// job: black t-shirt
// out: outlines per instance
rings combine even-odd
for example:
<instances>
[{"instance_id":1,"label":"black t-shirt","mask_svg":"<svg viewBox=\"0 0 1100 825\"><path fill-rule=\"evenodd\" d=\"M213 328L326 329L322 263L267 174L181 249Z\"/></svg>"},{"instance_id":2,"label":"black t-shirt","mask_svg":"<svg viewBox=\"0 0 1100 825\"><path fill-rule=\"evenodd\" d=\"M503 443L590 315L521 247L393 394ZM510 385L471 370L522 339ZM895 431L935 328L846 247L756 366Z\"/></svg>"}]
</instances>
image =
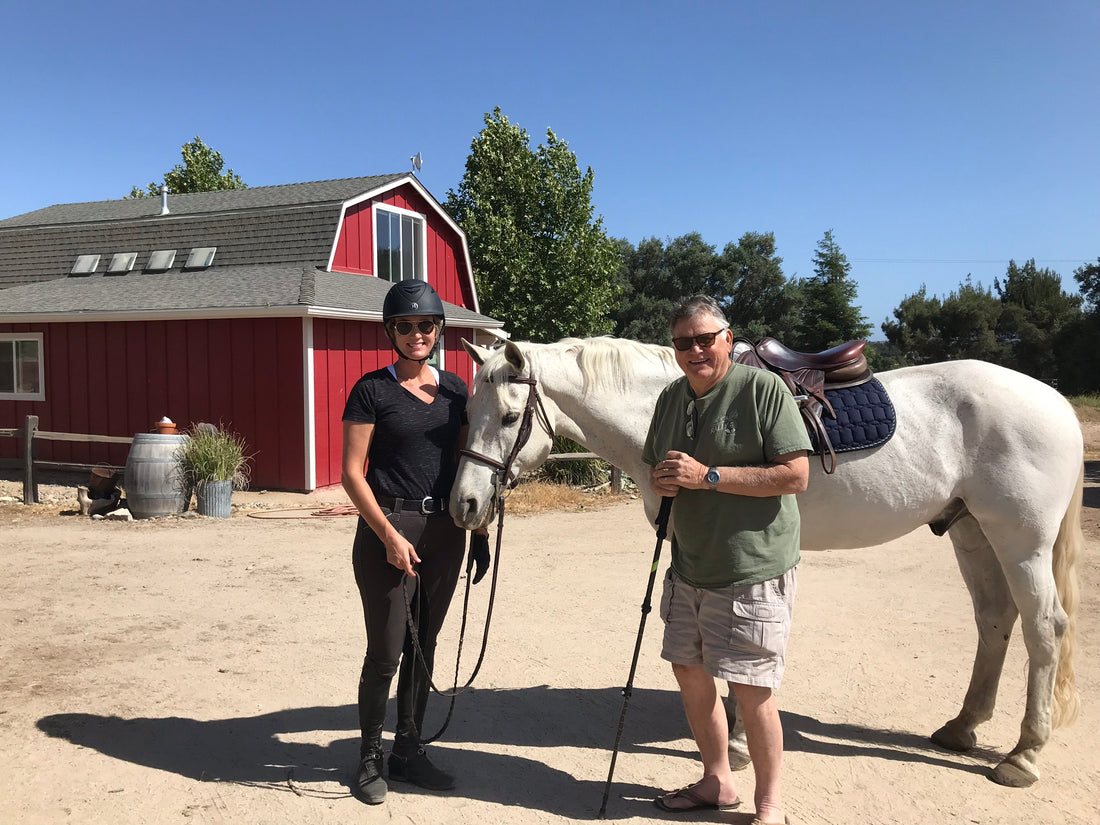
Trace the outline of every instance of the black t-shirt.
<instances>
[{"instance_id":1,"label":"black t-shirt","mask_svg":"<svg viewBox=\"0 0 1100 825\"><path fill-rule=\"evenodd\" d=\"M427 497L448 497L457 471L457 441L461 427L467 423L466 410L468 391L462 379L450 372L438 371L438 394L431 404L427 404L404 389L387 367L363 375L351 389L342 420L374 424L375 428L368 456L367 481L375 495L417 500Z\"/></svg>"}]
</instances>

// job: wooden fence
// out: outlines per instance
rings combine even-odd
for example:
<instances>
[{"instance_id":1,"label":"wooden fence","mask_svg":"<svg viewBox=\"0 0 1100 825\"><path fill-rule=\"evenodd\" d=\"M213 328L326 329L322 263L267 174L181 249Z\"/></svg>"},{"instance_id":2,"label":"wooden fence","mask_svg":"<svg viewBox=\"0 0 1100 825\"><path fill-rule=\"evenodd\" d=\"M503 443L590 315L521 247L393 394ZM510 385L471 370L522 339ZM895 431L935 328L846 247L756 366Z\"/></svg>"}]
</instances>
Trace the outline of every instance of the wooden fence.
<instances>
[{"instance_id":1,"label":"wooden fence","mask_svg":"<svg viewBox=\"0 0 1100 825\"><path fill-rule=\"evenodd\" d=\"M27 415L22 428L0 428L0 437L11 437L23 440L22 458L16 461L0 459L0 466L21 467L23 471L23 499L25 504L39 503L37 480L35 476L35 469L79 472L88 471L100 467L121 472L125 468L102 464L89 464L43 461L36 460L34 444L37 439L85 443L100 443L131 444L133 439L129 437L66 433L38 430L39 416ZM547 461L571 461L597 459L597 455L590 453L559 453L548 456ZM612 467L610 485L613 492L618 495L622 490L622 472L618 467Z\"/></svg>"},{"instance_id":2,"label":"wooden fence","mask_svg":"<svg viewBox=\"0 0 1100 825\"><path fill-rule=\"evenodd\" d=\"M91 470L100 467L120 472L125 468L103 464L87 464L64 462L40 461L35 459L35 441L39 439L45 440L87 443L132 444L132 437L67 433L44 431L38 429L39 417L32 415L27 415L22 428L0 428L0 437L11 437L23 440L22 458L14 461L0 459L1 465L21 467L23 471L23 500L25 504L39 503L38 486L35 474L36 469L79 472Z\"/></svg>"},{"instance_id":3,"label":"wooden fence","mask_svg":"<svg viewBox=\"0 0 1100 825\"><path fill-rule=\"evenodd\" d=\"M552 453L546 457L546 461L551 462L558 462L600 459L600 456L589 452L583 453ZM612 466L611 469L610 488L613 493L618 494L622 493L622 472L619 468Z\"/></svg>"}]
</instances>

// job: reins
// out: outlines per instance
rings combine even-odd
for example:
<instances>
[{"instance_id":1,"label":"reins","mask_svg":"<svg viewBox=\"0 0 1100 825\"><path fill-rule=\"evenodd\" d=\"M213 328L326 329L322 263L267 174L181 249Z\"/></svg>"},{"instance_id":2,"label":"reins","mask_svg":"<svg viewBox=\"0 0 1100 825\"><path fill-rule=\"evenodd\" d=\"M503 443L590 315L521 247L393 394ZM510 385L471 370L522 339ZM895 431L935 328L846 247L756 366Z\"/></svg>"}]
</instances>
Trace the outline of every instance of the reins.
<instances>
[{"instance_id":1,"label":"reins","mask_svg":"<svg viewBox=\"0 0 1100 825\"><path fill-rule=\"evenodd\" d=\"M493 468L493 501L498 513L496 542L492 564L492 579L479 657L468 679L462 687L458 687L460 661L467 622L471 577L472 556L467 562L467 574L456 659L454 687L443 691L435 684L432 670L428 666L419 642L418 627L411 610L411 599L408 592L408 575L403 580L404 601L408 628L417 660L427 674L430 688L437 693L451 699L447 715L440 729L432 736L421 740L422 744L431 744L444 734L451 720L456 697L470 688L485 658L498 579L506 496L518 484L518 476L510 480L513 462L531 437L535 417L552 439L554 432L537 387L537 378L533 375L529 377L509 376L508 383L528 384L529 390L516 440L505 462L500 462L486 455L467 449L460 450L460 455L482 462Z\"/></svg>"}]
</instances>

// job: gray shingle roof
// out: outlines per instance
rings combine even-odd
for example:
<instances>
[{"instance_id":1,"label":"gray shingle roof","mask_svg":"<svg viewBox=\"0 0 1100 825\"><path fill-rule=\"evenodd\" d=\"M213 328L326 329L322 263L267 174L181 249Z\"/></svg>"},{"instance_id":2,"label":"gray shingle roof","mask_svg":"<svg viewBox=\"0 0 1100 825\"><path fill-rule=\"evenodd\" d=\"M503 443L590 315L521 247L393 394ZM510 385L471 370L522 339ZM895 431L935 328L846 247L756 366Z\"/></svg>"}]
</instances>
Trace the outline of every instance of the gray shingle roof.
<instances>
[{"instance_id":1,"label":"gray shingle roof","mask_svg":"<svg viewBox=\"0 0 1100 825\"><path fill-rule=\"evenodd\" d=\"M60 279L14 287L0 291L0 320L16 315L48 320L53 316L77 321L81 315L121 314L125 315L190 317L214 310L230 317L234 311L251 314L260 309L276 314L305 314L321 312L381 319L383 299L391 284L377 277L319 270L314 267L257 265L213 268L192 273L173 271L164 273L121 276L98 275ZM501 322L444 301L447 321L453 326L500 328Z\"/></svg>"},{"instance_id":2,"label":"gray shingle roof","mask_svg":"<svg viewBox=\"0 0 1100 825\"><path fill-rule=\"evenodd\" d=\"M296 263L313 266L326 264L336 231L342 204L353 197L397 182L409 176L403 174L169 196L170 215L160 216L160 200L156 198L109 201L53 206L0 222L0 289L67 276L79 254L100 254L98 272L105 272L113 253L138 252L134 272L145 268L152 250L177 249L177 265L182 265L188 251L195 246L218 246L216 262L219 266Z\"/></svg>"},{"instance_id":3,"label":"gray shingle roof","mask_svg":"<svg viewBox=\"0 0 1100 825\"><path fill-rule=\"evenodd\" d=\"M381 317L382 302L390 284L374 277L325 271L336 235L342 204L365 193L393 186L410 177L406 173L275 186L169 196L169 215L160 216L160 198L132 199L52 206L0 222L0 321L18 316L62 316L121 313L153 316L219 310L219 314L277 308L296 314L324 311L356 317ZM447 303L448 321L474 327L502 327L499 321ZM189 272L181 269L191 248L217 246L213 267ZM176 249L174 267L163 273L144 272L153 250ZM125 275L104 275L113 254L124 252L138 253L134 268ZM101 255L95 274L83 277L69 276L78 254Z\"/></svg>"},{"instance_id":4,"label":"gray shingle roof","mask_svg":"<svg viewBox=\"0 0 1100 825\"><path fill-rule=\"evenodd\" d=\"M341 202L368 191L388 185L410 175L403 173L220 191L201 193L169 194L168 205L172 215L198 215L203 213ZM161 202L159 197L55 205L0 221L0 230L9 228L137 219L159 216Z\"/></svg>"}]
</instances>

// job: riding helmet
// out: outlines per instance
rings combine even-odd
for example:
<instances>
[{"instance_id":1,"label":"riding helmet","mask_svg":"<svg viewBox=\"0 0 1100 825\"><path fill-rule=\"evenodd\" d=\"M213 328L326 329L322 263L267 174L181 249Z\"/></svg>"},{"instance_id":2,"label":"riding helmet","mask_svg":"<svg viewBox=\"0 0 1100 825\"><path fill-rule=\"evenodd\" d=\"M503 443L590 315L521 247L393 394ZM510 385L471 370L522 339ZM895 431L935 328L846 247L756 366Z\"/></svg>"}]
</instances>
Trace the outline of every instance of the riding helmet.
<instances>
[{"instance_id":1,"label":"riding helmet","mask_svg":"<svg viewBox=\"0 0 1100 825\"><path fill-rule=\"evenodd\" d=\"M417 279L407 279L395 283L388 291L383 304L383 321L387 324L393 318L412 316L435 316L443 319L445 315L442 301L432 286L425 281Z\"/></svg>"}]
</instances>

